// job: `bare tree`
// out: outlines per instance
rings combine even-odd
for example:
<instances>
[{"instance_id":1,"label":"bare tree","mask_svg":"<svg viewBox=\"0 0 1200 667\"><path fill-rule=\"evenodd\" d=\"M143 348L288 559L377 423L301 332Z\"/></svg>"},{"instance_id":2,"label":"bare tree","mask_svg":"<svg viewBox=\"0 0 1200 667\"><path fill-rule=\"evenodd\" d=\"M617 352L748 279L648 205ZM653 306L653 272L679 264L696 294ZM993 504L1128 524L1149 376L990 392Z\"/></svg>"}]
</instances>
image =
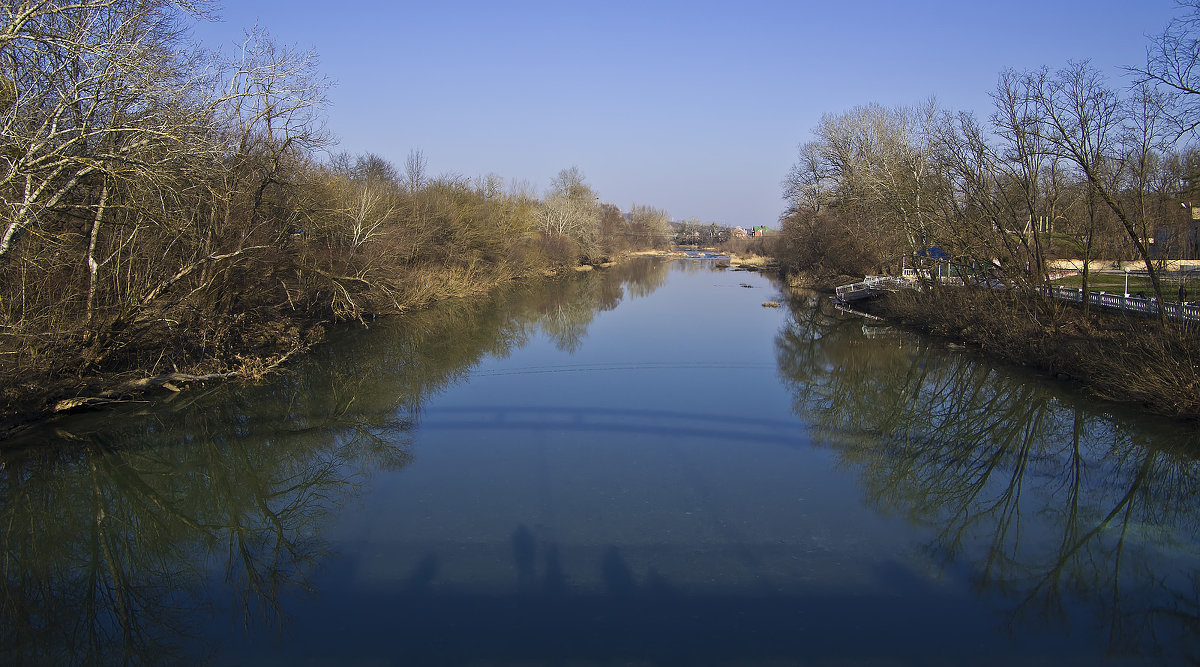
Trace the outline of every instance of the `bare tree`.
<instances>
[{"instance_id":1,"label":"bare tree","mask_svg":"<svg viewBox=\"0 0 1200 667\"><path fill-rule=\"evenodd\" d=\"M1165 118L1173 124L1176 138L1195 133L1200 124L1200 13L1200 0L1176 0L1187 13L1172 20L1160 35L1153 38L1147 49L1145 66L1129 68L1138 78L1138 84L1150 84L1166 96Z\"/></svg>"},{"instance_id":2,"label":"bare tree","mask_svg":"<svg viewBox=\"0 0 1200 667\"><path fill-rule=\"evenodd\" d=\"M82 214L79 205L87 207L92 218L88 262L93 280L101 262L93 254L114 190L138 179L153 182L161 169L170 167L184 148L183 141L194 133L190 128L202 120L188 101L199 79L179 53L177 11L193 5L165 0L84 0L72 3L32 2L4 6L6 25L0 29L0 72L13 74L5 83L11 97L0 113L0 189L6 205L1 212L0 262L8 255L23 232L39 225L51 233L69 218Z\"/></svg>"},{"instance_id":3,"label":"bare tree","mask_svg":"<svg viewBox=\"0 0 1200 667\"><path fill-rule=\"evenodd\" d=\"M250 186L251 206L250 215L256 222L264 218L262 209L268 189L287 187L284 175L295 158L329 145L331 140L324 126L324 109L328 103L326 93L331 84L317 69L316 53L278 45L263 28L255 27L247 32L228 66L230 73L218 111L221 126L228 129L228 149L237 157L230 174L229 190L236 191L244 184ZM227 221L233 209L226 209Z\"/></svg>"},{"instance_id":4,"label":"bare tree","mask_svg":"<svg viewBox=\"0 0 1200 667\"><path fill-rule=\"evenodd\" d=\"M665 245L669 240L671 235L670 226L670 217L667 211L648 206L634 204L630 211L630 223L631 231L640 242L649 247L659 247Z\"/></svg>"},{"instance_id":5,"label":"bare tree","mask_svg":"<svg viewBox=\"0 0 1200 667\"><path fill-rule=\"evenodd\" d=\"M830 177L836 183L833 198L841 204L851 203L876 209L881 223L890 224L905 239L910 252L921 250L929 245L932 173L929 168L929 151L938 110L932 100L918 107L889 109L877 104L862 105L842 114L825 114L815 132L818 138L816 146L806 149L788 182L789 194L800 195L806 188L815 195L816 180Z\"/></svg>"},{"instance_id":6,"label":"bare tree","mask_svg":"<svg viewBox=\"0 0 1200 667\"><path fill-rule=\"evenodd\" d=\"M1017 211L1012 205L1007 208L1017 213L1013 232L1018 230L1020 242L1026 246L1032 259L1032 273L1038 281L1044 283L1048 280L1039 221L1041 216L1039 187L1042 172L1050 154L1041 124L1042 120L1037 101L1037 96L1047 75L1045 70L1023 73L1007 70L1002 72L996 89L992 96L995 111L992 116L992 123L1002 143L1000 159L992 163L1005 178L1015 186L1019 194ZM1025 225L1018 227L1023 217Z\"/></svg>"},{"instance_id":7,"label":"bare tree","mask_svg":"<svg viewBox=\"0 0 1200 667\"><path fill-rule=\"evenodd\" d=\"M554 178L541 209L540 223L543 231L550 235L566 236L579 243L587 253L595 242L599 227L600 209L597 197L578 168L574 167L561 170Z\"/></svg>"},{"instance_id":8,"label":"bare tree","mask_svg":"<svg viewBox=\"0 0 1200 667\"><path fill-rule=\"evenodd\" d=\"M1012 201L998 176L1003 170L998 164L1004 160L990 142L987 128L971 113L961 113L943 119L935 152L939 160L937 167L946 177L949 193L945 198L942 234L958 254L989 265L994 259L1002 261L1008 280L1022 280L1022 274L1013 271L1028 264L1027 247L1011 234L1013 220Z\"/></svg>"},{"instance_id":9,"label":"bare tree","mask_svg":"<svg viewBox=\"0 0 1200 667\"><path fill-rule=\"evenodd\" d=\"M427 177L427 160L422 151L418 149L412 149L406 158L404 172L406 185L410 193L416 192L422 187Z\"/></svg>"},{"instance_id":10,"label":"bare tree","mask_svg":"<svg viewBox=\"0 0 1200 667\"><path fill-rule=\"evenodd\" d=\"M790 212L809 210L818 214L827 203L831 195L833 172L831 165L827 162L822 144L816 140L800 144L798 151L798 159L789 172L784 182L784 198L788 203Z\"/></svg>"},{"instance_id":11,"label":"bare tree","mask_svg":"<svg viewBox=\"0 0 1200 667\"><path fill-rule=\"evenodd\" d=\"M1101 76L1089 62L1071 63L1045 81L1036 99L1045 120L1047 139L1056 153L1076 164L1101 200L1118 218L1149 275L1155 296L1160 305L1159 314L1161 323L1166 323L1161 284L1150 254L1147 240L1139 234L1135 221L1119 198L1124 164L1115 145L1120 140L1125 109L1114 91L1106 86Z\"/></svg>"},{"instance_id":12,"label":"bare tree","mask_svg":"<svg viewBox=\"0 0 1200 667\"><path fill-rule=\"evenodd\" d=\"M1155 183L1163 166L1163 159L1170 143L1164 136L1167 100L1161 92L1148 84L1134 85L1125 101L1124 126L1120 142L1123 160L1127 165L1127 178L1125 190L1128 194L1131 220L1140 238L1149 239L1155 236L1155 221L1165 217L1160 198L1155 196Z\"/></svg>"},{"instance_id":13,"label":"bare tree","mask_svg":"<svg viewBox=\"0 0 1200 667\"><path fill-rule=\"evenodd\" d=\"M400 187L395 169L389 162L374 154L367 154L357 158L352 170L339 180L344 189L341 194L342 218L345 222L344 227L338 230L339 239L349 250L347 260L353 259L355 251L382 234L384 226L393 221L398 209L396 194Z\"/></svg>"}]
</instances>

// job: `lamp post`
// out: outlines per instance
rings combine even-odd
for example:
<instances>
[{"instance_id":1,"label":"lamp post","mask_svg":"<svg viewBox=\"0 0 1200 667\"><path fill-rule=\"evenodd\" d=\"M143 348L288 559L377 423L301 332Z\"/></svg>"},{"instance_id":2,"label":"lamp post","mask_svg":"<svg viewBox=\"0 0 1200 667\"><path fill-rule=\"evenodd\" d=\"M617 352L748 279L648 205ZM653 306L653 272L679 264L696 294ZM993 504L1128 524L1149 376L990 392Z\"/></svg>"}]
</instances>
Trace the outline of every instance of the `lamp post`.
<instances>
[{"instance_id":1,"label":"lamp post","mask_svg":"<svg viewBox=\"0 0 1200 667\"><path fill-rule=\"evenodd\" d=\"M1125 278L1125 283L1124 296L1127 297L1129 296L1129 268L1124 266Z\"/></svg>"}]
</instances>

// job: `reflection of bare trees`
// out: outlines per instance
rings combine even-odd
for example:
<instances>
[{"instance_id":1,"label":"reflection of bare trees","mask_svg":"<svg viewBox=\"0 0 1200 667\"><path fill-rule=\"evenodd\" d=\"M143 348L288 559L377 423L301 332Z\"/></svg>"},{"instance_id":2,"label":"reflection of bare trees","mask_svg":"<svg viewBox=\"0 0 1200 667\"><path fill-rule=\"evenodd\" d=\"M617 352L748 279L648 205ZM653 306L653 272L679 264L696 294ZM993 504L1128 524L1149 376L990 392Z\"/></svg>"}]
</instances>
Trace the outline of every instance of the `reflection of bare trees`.
<instances>
[{"instance_id":1,"label":"reflection of bare trees","mask_svg":"<svg viewBox=\"0 0 1200 667\"><path fill-rule=\"evenodd\" d=\"M577 298L569 298L558 302L547 304L537 322L541 330L555 345L559 350L570 353L576 352L581 346L588 328L595 316L596 310L589 301ZM594 292L594 284L574 283L582 286L581 291Z\"/></svg>"},{"instance_id":2,"label":"reflection of bare trees","mask_svg":"<svg viewBox=\"0 0 1200 667\"><path fill-rule=\"evenodd\" d=\"M780 372L792 388L796 411L816 425L818 438L839 451L844 464L859 469L865 494L881 511L899 513L932 532L928 553L941 564L968 564L978 590L1004 594L1012 603L1013 626L1102 621L1096 628L1111 651L1183 653L1196 660L1200 610L1194 591L1200 529L1194 499L1200 490L1200 465L1186 450L1195 448L1194 436L1167 426L1127 425L1083 401L1056 396L1047 385L982 365L966 354L948 354L904 335L859 336L857 323L840 322L806 309L777 338Z\"/></svg>"},{"instance_id":3,"label":"reflection of bare trees","mask_svg":"<svg viewBox=\"0 0 1200 667\"><path fill-rule=\"evenodd\" d=\"M560 350L572 353L578 350L597 312L611 310L619 304L627 290L632 297L646 296L665 283L671 264L650 258L636 258L596 274L589 274L575 279L556 282L546 294L540 295L535 323Z\"/></svg>"},{"instance_id":4,"label":"reflection of bare trees","mask_svg":"<svg viewBox=\"0 0 1200 667\"><path fill-rule=\"evenodd\" d=\"M630 298L639 298L647 296L655 291L666 283L672 265L665 262L644 258L629 261L620 266L620 278Z\"/></svg>"},{"instance_id":5,"label":"reflection of bare trees","mask_svg":"<svg viewBox=\"0 0 1200 667\"><path fill-rule=\"evenodd\" d=\"M0 522L8 528L2 535L6 557L0 565L4 580L0 616L6 629L2 654L11 662L128 662L168 658L187 636L190 615L211 601L204 586L218 572L247 623L277 620L279 598L285 590L301 587L325 550L318 536L325 516L353 491L356 475L350 465L363 451L359 431L329 421L296 431L288 430L283 411L272 416L235 401L180 413L165 411L129 417L121 431L70 436L83 442L6 461L0 479ZM264 399L253 391L230 398ZM404 440L392 437L393 449Z\"/></svg>"},{"instance_id":6,"label":"reflection of bare trees","mask_svg":"<svg viewBox=\"0 0 1200 667\"><path fill-rule=\"evenodd\" d=\"M280 597L307 588L310 574L326 553L320 535L326 520L373 469L397 469L408 462L407 433L423 400L460 374L464 360L475 360L492 341L487 327L463 327L464 337L448 350L436 343L450 339L445 328L463 325L460 315L417 318L422 337L396 335L390 354L349 338L322 348L294 372L258 386L221 388L208 394L182 394L151 409L122 416L122 427L94 430L84 420L61 426L55 449L40 448L8 459L0 470L0 525L10 527L0 534L7 557L0 564L4 579L0 621L6 628L0 655L13 662L160 662L182 653L194 613L209 605L233 606L249 626L281 622Z\"/></svg>"}]
</instances>

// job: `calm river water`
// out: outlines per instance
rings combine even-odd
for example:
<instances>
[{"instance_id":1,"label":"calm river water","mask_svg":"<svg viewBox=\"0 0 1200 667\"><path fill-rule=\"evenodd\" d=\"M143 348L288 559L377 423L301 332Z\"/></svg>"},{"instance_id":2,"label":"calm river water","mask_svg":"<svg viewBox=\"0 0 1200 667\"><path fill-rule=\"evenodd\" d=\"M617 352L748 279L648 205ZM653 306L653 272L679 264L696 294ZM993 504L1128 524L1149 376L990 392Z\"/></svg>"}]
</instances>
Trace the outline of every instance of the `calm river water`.
<instances>
[{"instance_id":1,"label":"calm river water","mask_svg":"<svg viewBox=\"0 0 1200 667\"><path fill-rule=\"evenodd\" d=\"M1172 664L1200 660L1200 445L1193 430L1087 399L1070 388L895 329L837 317L811 303L787 300L767 277L703 263L647 260L533 287L519 286L486 302L456 302L364 330L342 331L287 373L256 386L195 389L155 402L61 420L0 451L0 663L114 663L514 665Z\"/></svg>"}]
</instances>

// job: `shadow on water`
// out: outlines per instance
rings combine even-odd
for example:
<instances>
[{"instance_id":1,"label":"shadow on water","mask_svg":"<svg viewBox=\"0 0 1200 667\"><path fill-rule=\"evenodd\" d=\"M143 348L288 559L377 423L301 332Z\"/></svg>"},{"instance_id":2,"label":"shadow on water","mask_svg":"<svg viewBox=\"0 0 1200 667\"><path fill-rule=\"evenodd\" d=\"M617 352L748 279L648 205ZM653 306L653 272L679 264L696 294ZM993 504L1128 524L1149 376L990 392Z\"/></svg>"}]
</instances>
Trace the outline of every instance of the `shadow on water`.
<instances>
[{"instance_id":1,"label":"shadow on water","mask_svg":"<svg viewBox=\"0 0 1200 667\"><path fill-rule=\"evenodd\" d=\"M774 444L792 447L806 446L809 442L806 426L795 421L742 417L737 414L718 414L697 412L589 407L563 407L471 406L429 409L423 413L421 423L422 431L448 430L496 433L507 431L530 432L545 431L594 433L618 436L637 434L724 441L728 443L745 442Z\"/></svg>"},{"instance_id":2,"label":"shadow on water","mask_svg":"<svg viewBox=\"0 0 1200 667\"><path fill-rule=\"evenodd\" d=\"M437 556L430 554L421 559L417 564L405 582L404 589L408 595L425 596L429 594L433 583L437 576L439 567Z\"/></svg>"},{"instance_id":3,"label":"shadow on water","mask_svg":"<svg viewBox=\"0 0 1200 667\"><path fill-rule=\"evenodd\" d=\"M631 596L636 592L638 587L631 569L621 556L620 550L614 546L607 549L602 562L601 573L607 590L610 595L620 597Z\"/></svg>"},{"instance_id":4,"label":"shadow on water","mask_svg":"<svg viewBox=\"0 0 1200 667\"><path fill-rule=\"evenodd\" d=\"M421 664L572 664L580 660L665 665L744 664L793 664L798 657L813 661L841 661L849 652L861 663L920 660L929 654L926 636L912 636L900 620L915 615L952 633L980 620L962 612L962 598L933 587L895 562L879 577L906 580L902 595L890 593L844 596L817 589L770 593L703 593L678 589L651 565L635 567L618 544L602 548L591 565L598 572L600 588L576 587L563 577L557 545L540 541L528 526L520 523L511 534L516 594L445 590L430 594L427 588L361 595L329 591L321 601L328 615L353 615L363 621L339 631L339 641L363 652L356 657L377 661L398 660ZM872 627L872 636L864 642L862 627ZM946 655L962 657L973 655L951 652ZM989 664L984 655L975 664Z\"/></svg>"},{"instance_id":5,"label":"shadow on water","mask_svg":"<svg viewBox=\"0 0 1200 667\"><path fill-rule=\"evenodd\" d=\"M517 581L518 591L529 592L535 589L535 575L534 571L536 551L536 546L533 533L522 523L514 533L512 539L514 556L517 572Z\"/></svg>"},{"instance_id":6,"label":"shadow on water","mask_svg":"<svg viewBox=\"0 0 1200 667\"><path fill-rule=\"evenodd\" d=\"M934 538L924 546L931 559L945 569L966 569L978 594L1001 596L1012 632L1081 626L1097 636L1107 654L1200 661L1200 506L1199 440L1194 428L1146 419L1085 398L1070 388L1035 378L1017 369L998 369L966 352L952 353L897 330L843 321L814 309L799 309L777 339L778 363L793 396L795 413L814 426L817 442L837 453L843 466L854 471L868 500L877 510L929 529Z\"/></svg>"},{"instance_id":7,"label":"shadow on water","mask_svg":"<svg viewBox=\"0 0 1200 667\"><path fill-rule=\"evenodd\" d=\"M552 542L544 542L540 548L534 533L524 524L519 524L512 537L514 562L517 575L517 590L522 596L543 595L553 597L561 597L567 593L567 582L558 545ZM542 560L543 575L539 578L537 574L539 549L543 553Z\"/></svg>"}]
</instances>

